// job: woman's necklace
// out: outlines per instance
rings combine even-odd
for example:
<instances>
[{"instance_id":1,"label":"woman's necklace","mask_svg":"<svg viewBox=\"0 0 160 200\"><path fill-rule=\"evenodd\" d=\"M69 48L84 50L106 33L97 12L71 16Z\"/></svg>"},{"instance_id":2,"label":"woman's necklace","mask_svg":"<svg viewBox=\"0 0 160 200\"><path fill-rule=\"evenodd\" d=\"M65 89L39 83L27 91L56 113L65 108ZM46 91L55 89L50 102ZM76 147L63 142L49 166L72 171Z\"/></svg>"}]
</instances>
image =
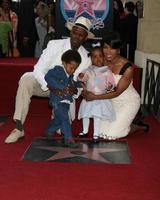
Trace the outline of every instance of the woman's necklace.
<instances>
[{"instance_id":1,"label":"woman's necklace","mask_svg":"<svg viewBox=\"0 0 160 200\"><path fill-rule=\"evenodd\" d=\"M112 60L110 61L106 60L104 61L105 63L110 69L113 73L119 73L120 70L123 65L124 61L122 57L118 55L119 56L117 56Z\"/></svg>"}]
</instances>

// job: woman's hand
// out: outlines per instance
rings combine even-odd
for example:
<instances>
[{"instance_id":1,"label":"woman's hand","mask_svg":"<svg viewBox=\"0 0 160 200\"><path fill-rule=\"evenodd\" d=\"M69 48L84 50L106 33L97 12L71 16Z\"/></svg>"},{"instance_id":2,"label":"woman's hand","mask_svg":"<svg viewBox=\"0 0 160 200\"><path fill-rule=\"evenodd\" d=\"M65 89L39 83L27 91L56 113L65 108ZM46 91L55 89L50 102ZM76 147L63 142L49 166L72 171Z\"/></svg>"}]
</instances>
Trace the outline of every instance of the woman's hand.
<instances>
[{"instance_id":1,"label":"woman's hand","mask_svg":"<svg viewBox=\"0 0 160 200\"><path fill-rule=\"evenodd\" d=\"M81 94L86 101L90 101L95 100L96 95L93 94L93 93L86 90L83 90Z\"/></svg>"},{"instance_id":2,"label":"woman's hand","mask_svg":"<svg viewBox=\"0 0 160 200\"><path fill-rule=\"evenodd\" d=\"M85 74L81 72L78 76L78 80L79 78L80 80L83 79L84 75Z\"/></svg>"}]
</instances>

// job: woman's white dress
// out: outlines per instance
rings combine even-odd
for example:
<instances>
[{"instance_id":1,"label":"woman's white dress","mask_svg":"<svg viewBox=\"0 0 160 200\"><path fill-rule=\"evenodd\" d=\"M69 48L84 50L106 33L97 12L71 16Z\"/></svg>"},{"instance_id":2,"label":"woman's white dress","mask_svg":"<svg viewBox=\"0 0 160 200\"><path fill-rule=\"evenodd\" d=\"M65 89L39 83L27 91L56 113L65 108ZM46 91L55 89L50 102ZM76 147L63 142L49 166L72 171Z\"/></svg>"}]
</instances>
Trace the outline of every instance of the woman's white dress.
<instances>
[{"instance_id":1,"label":"woman's white dress","mask_svg":"<svg viewBox=\"0 0 160 200\"><path fill-rule=\"evenodd\" d=\"M140 97L139 95L133 86L133 85L132 81L129 86L122 94L117 97L112 99L113 106L115 110L116 114L116 120L111 122L107 121L108 120L102 121L101 120L101 125L100 132L108 138L113 139L121 138L127 136L130 130L130 126L138 111L140 107ZM114 74L116 85L117 85L122 75L117 75Z\"/></svg>"}]
</instances>

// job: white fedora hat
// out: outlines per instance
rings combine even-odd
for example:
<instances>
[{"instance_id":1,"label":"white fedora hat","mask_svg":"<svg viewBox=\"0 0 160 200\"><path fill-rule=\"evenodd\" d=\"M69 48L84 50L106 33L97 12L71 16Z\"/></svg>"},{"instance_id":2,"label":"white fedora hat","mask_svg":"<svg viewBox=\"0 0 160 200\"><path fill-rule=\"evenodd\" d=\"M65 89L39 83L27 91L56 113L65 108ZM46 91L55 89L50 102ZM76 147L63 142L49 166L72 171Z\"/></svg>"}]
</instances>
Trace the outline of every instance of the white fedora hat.
<instances>
[{"instance_id":1,"label":"white fedora hat","mask_svg":"<svg viewBox=\"0 0 160 200\"><path fill-rule=\"evenodd\" d=\"M92 39L96 36L94 34L90 32L91 27L92 25L90 20L89 19L82 16L80 16L74 23L69 21L67 22L66 22L65 26L71 31L74 26L77 26L85 30L86 32L87 30L88 35L88 39Z\"/></svg>"}]
</instances>

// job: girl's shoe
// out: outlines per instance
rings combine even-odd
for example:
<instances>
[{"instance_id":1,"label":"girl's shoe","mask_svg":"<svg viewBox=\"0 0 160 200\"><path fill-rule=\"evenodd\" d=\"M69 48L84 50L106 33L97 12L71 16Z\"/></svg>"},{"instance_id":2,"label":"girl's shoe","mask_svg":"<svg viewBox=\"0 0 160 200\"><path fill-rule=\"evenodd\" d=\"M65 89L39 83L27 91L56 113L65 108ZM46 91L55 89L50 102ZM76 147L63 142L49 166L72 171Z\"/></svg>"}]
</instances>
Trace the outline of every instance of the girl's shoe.
<instances>
[{"instance_id":1,"label":"girl's shoe","mask_svg":"<svg viewBox=\"0 0 160 200\"><path fill-rule=\"evenodd\" d=\"M95 135L94 137L93 135L93 143L99 143L99 136Z\"/></svg>"},{"instance_id":2,"label":"girl's shoe","mask_svg":"<svg viewBox=\"0 0 160 200\"><path fill-rule=\"evenodd\" d=\"M88 133L86 133L80 132L78 135L79 138L84 138L88 137Z\"/></svg>"}]
</instances>

